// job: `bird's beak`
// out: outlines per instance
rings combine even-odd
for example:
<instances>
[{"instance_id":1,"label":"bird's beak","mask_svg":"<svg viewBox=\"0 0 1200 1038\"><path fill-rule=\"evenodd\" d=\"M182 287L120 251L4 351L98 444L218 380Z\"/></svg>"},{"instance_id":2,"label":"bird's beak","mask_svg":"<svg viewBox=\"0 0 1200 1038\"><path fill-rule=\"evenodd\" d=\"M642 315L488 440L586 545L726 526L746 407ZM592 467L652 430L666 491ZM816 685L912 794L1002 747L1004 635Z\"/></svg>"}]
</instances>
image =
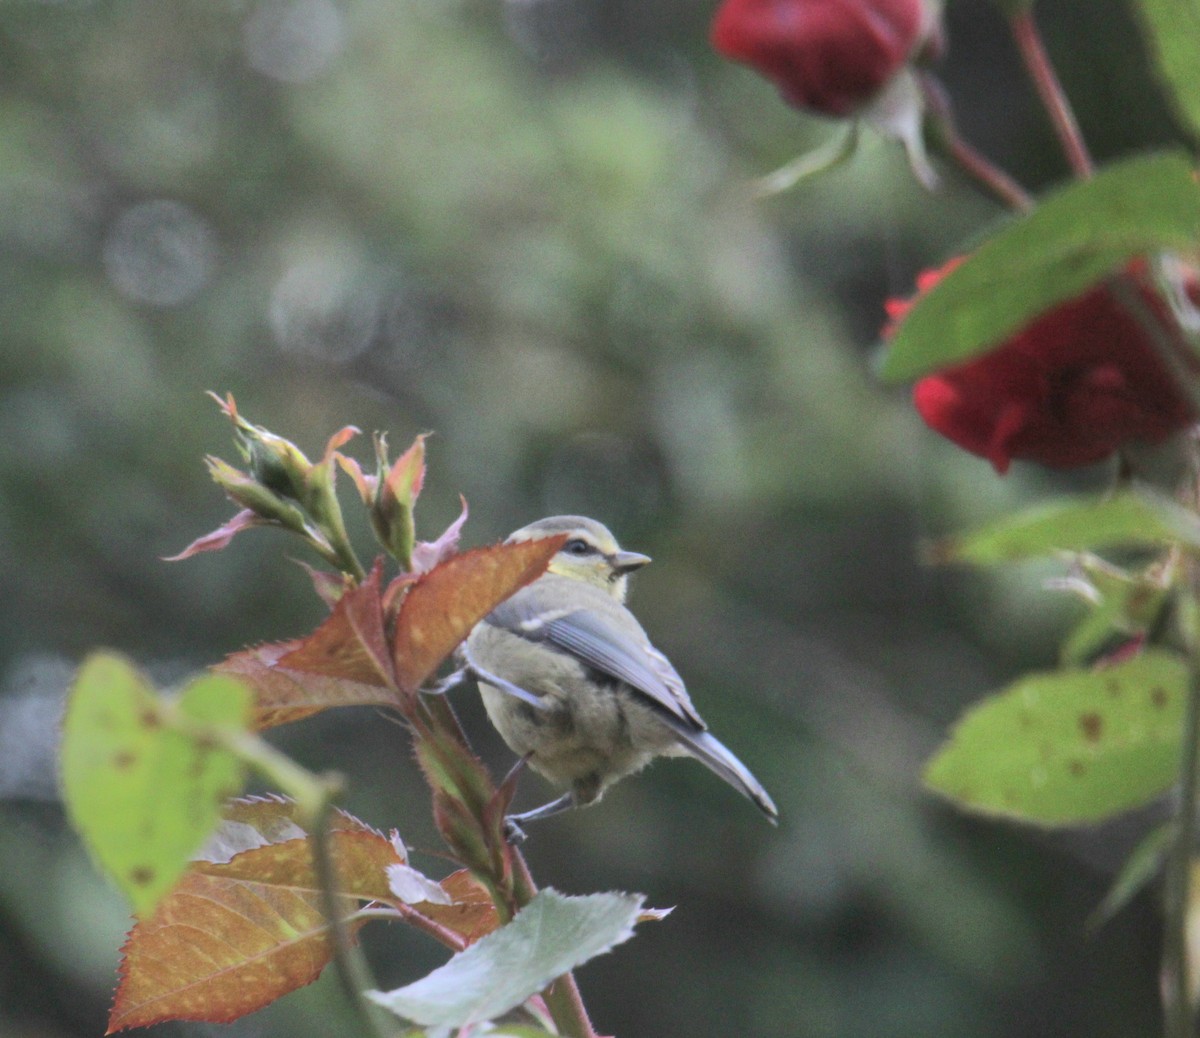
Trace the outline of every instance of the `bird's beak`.
<instances>
[{"instance_id":1,"label":"bird's beak","mask_svg":"<svg viewBox=\"0 0 1200 1038\"><path fill-rule=\"evenodd\" d=\"M624 574L640 568L653 561L649 556L639 553L627 551L618 551L612 556L611 560L614 570L619 574Z\"/></svg>"}]
</instances>

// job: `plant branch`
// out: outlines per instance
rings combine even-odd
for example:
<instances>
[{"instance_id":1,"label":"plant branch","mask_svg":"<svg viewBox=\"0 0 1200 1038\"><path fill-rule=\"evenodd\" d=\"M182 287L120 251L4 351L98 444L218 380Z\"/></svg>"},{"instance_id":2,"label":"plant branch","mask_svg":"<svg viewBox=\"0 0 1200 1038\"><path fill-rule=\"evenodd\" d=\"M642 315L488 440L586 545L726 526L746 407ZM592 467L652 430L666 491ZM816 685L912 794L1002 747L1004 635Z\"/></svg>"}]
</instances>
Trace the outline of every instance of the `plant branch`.
<instances>
[{"instance_id":1,"label":"plant branch","mask_svg":"<svg viewBox=\"0 0 1200 1038\"><path fill-rule=\"evenodd\" d=\"M331 850L329 821L333 797L342 784L339 777L327 775L321 780L326 792L318 816L310 821L314 861L319 887L322 912L330 928L334 962L341 985L357 1016L365 1034L377 1038L393 1038L398 1032L389 1013L367 1000L364 992L378 988L360 946L354 942L347 926L347 920L338 902L336 869Z\"/></svg>"},{"instance_id":2,"label":"plant branch","mask_svg":"<svg viewBox=\"0 0 1200 1038\"><path fill-rule=\"evenodd\" d=\"M943 127L945 134L945 147L948 155L962 171L1008 208L1021 212L1030 212L1035 206L1032 196L1008 174L977 150L957 133L953 126Z\"/></svg>"},{"instance_id":3,"label":"plant branch","mask_svg":"<svg viewBox=\"0 0 1200 1038\"><path fill-rule=\"evenodd\" d=\"M1093 172L1093 163L1072 108L1046 51L1030 5L1026 5L1010 17L1010 28L1023 61L1057 134L1071 169L1078 178L1089 178Z\"/></svg>"},{"instance_id":4,"label":"plant branch","mask_svg":"<svg viewBox=\"0 0 1200 1038\"><path fill-rule=\"evenodd\" d=\"M489 891L503 925L537 894L537 886L519 849L508 845L501 854L490 850L463 861ZM565 1038L597 1038L572 975L568 973L556 979L543 991L543 999L558 1031ZM419 698L420 713L414 720L414 739L441 746L444 753L455 746L464 754L470 755L469 746L452 708L444 696ZM458 776L459 780L442 785L444 795L454 791L454 798L475 816L479 840L488 841L498 832L483 819L489 798L471 794L470 768ZM443 766L452 763L449 759L442 759ZM442 835L453 846L446 831Z\"/></svg>"},{"instance_id":5,"label":"plant branch","mask_svg":"<svg viewBox=\"0 0 1200 1038\"><path fill-rule=\"evenodd\" d=\"M762 198L787 191L799 183L832 169L849 160L857 149L859 138L858 122L851 122L847 128L822 145L801 155L784 166L752 182L752 189L755 197Z\"/></svg>"},{"instance_id":6,"label":"plant branch","mask_svg":"<svg viewBox=\"0 0 1200 1038\"><path fill-rule=\"evenodd\" d=\"M334 966L344 991L366 1035L372 1038L395 1038L397 1031L388 1013L365 998L365 992L377 986L362 950L353 940L347 926L347 919L339 904L337 875L331 849L329 820L335 798L343 787L343 780L337 774L314 775L253 733L237 732L228 734L223 740L230 750L295 800L300 822L311 838L314 864L322 912L329 927Z\"/></svg>"},{"instance_id":7,"label":"plant branch","mask_svg":"<svg viewBox=\"0 0 1200 1038\"><path fill-rule=\"evenodd\" d=\"M980 152L959 134L949 98L935 77L923 72L917 79L927 114L927 126L931 144L957 165L971 179L1005 206L1019 212L1028 212L1036 206L1033 198L1016 180Z\"/></svg>"},{"instance_id":8,"label":"plant branch","mask_svg":"<svg viewBox=\"0 0 1200 1038\"><path fill-rule=\"evenodd\" d=\"M1197 830L1196 812L1200 794L1200 662L1196 658L1195 644L1190 646L1191 674L1185 712L1178 811L1175 838L1166 863L1165 908L1166 913L1163 960L1163 995L1166 1038L1192 1038L1194 1015L1191 992L1191 968L1188 937L1188 921L1193 853ZM1184 622L1194 624L1196 617L1190 614Z\"/></svg>"},{"instance_id":9,"label":"plant branch","mask_svg":"<svg viewBox=\"0 0 1200 1038\"><path fill-rule=\"evenodd\" d=\"M408 905L398 903L393 906L358 909L349 919L353 920L380 919L392 922L402 922L428 935L454 952L463 951L469 943L458 933L440 924Z\"/></svg>"}]
</instances>

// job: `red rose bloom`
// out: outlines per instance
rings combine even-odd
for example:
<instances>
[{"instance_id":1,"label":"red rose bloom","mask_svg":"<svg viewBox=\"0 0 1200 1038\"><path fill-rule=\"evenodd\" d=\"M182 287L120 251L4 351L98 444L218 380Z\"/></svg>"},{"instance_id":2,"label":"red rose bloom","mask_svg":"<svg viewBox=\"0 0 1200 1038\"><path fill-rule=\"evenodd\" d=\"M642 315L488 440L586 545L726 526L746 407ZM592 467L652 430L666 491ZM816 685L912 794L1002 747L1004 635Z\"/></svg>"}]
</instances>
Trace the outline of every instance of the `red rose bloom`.
<instances>
[{"instance_id":1,"label":"red rose bloom","mask_svg":"<svg viewBox=\"0 0 1200 1038\"><path fill-rule=\"evenodd\" d=\"M991 352L921 379L914 388L914 404L926 424L966 450L985 458L1003 475L1013 459L1031 460L1055 468L1077 467L1100 461L1131 440L1155 444L1197 419L1195 408L1173 381L1147 331L1103 283L1041 315ZM1180 337L1165 303L1143 277L1138 263L1124 273L1148 310L1172 341ZM919 294L928 291L961 260L954 260L938 271L925 272L918 279ZM885 305L891 320L885 336L901 321L913 302L893 299Z\"/></svg>"},{"instance_id":2,"label":"red rose bloom","mask_svg":"<svg viewBox=\"0 0 1200 1038\"><path fill-rule=\"evenodd\" d=\"M749 65L778 86L787 103L833 116L846 116L872 99L907 62L922 39L924 28L923 0L726 0L717 12L711 31L712 44L722 55Z\"/></svg>"}]
</instances>

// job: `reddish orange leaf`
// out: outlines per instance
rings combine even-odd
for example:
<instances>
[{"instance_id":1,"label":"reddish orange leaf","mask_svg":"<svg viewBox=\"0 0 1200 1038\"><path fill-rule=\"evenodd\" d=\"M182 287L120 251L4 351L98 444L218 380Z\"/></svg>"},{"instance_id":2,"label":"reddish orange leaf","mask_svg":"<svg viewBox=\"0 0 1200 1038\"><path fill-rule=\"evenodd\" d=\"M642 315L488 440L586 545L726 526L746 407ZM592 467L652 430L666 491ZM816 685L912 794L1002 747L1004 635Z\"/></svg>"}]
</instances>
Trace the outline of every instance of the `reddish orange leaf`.
<instances>
[{"instance_id":1,"label":"reddish orange leaf","mask_svg":"<svg viewBox=\"0 0 1200 1038\"><path fill-rule=\"evenodd\" d=\"M124 948L118 988L109 1022L109 1032L171 1019L227 1022L260 1008L315 979L332 957L328 928L322 912L310 841L296 820L296 804L280 797L235 799L225 806L223 824L204 852L206 860L194 861L180 883L160 904L151 917L134 926ZM354 817L340 812L334 818L330 840L343 912L352 912L359 902L388 896L387 867L402 860L392 842ZM364 921L350 920L354 933Z\"/></svg>"},{"instance_id":2,"label":"reddish orange leaf","mask_svg":"<svg viewBox=\"0 0 1200 1038\"><path fill-rule=\"evenodd\" d=\"M308 838L298 838L239 853L227 863L200 861L193 864L194 871L207 875L275 887L317 892L318 884ZM331 835L331 847L337 869L338 888L341 893L366 900L385 900L391 897L386 871L387 866L402 862L390 842L380 834L367 831L335 830Z\"/></svg>"},{"instance_id":3,"label":"reddish orange leaf","mask_svg":"<svg viewBox=\"0 0 1200 1038\"><path fill-rule=\"evenodd\" d=\"M228 1022L261 1008L285 994L315 980L333 955L317 892L210 874L195 869L161 902L152 917L134 926L124 946L120 978L106 1033L172 1019ZM238 856L247 857L276 850L270 846ZM343 898L345 911L353 910L354 900ZM355 932L362 922L349 924Z\"/></svg>"},{"instance_id":4,"label":"reddish orange leaf","mask_svg":"<svg viewBox=\"0 0 1200 1038\"><path fill-rule=\"evenodd\" d=\"M227 803L222 827L176 888L162 900L151 917L136 924L126 942L108 1032L170 1020L233 1021L314 980L333 957L328 930L322 911L309 838L298 823L295 803L278 797L249 797ZM334 816L330 844L338 878L339 902L347 915L362 901L396 902L388 884L388 867L404 862L397 843L343 811ZM497 926L495 912L485 890L464 871L450 875L441 885L460 905L397 905L399 915L421 928L420 915L471 942ZM347 925L355 935L365 920L350 918Z\"/></svg>"},{"instance_id":5,"label":"reddish orange leaf","mask_svg":"<svg viewBox=\"0 0 1200 1038\"><path fill-rule=\"evenodd\" d=\"M377 560L369 576L361 585L342 594L329 617L311 634L277 661L286 669L389 689L396 687L385 635L380 590L382 560Z\"/></svg>"},{"instance_id":6,"label":"reddish orange leaf","mask_svg":"<svg viewBox=\"0 0 1200 1038\"><path fill-rule=\"evenodd\" d=\"M302 648L303 642L291 641L258 646L231 655L212 669L218 672L232 674L243 679L256 694L254 725L260 730L298 720L333 707L363 705L396 706L395 693L387 687L286 668L281 663L282 658Z\"/></svg>"},{"instance_id":7,"label":"reddish orange leaf","mask_svg":"<svg viewBox=\"0 0 1200 1038\"><path fill-rule=\"evenodd\" d=\"M446 877L440 884L455 903L448 905L425 903L417 906L421 914L464 938L467 943L472 943L498 927L499 919L495 906L487 889L467 869L461 869Z\"/></svg>"},{"instance_id":8,"label":"reddish orange leaf","mask_svg":"<svg viewBox=\"0 0 1200 1038\"><path fill-rule=\"evenodd\" d=\"M393 650L396 677L401 690L415 692L486 614L515 592L541 575L565 540L565 534L543 539L474 549L450 558L420 577L407 592L398 613Z\"/></svg>"}]
</instances>

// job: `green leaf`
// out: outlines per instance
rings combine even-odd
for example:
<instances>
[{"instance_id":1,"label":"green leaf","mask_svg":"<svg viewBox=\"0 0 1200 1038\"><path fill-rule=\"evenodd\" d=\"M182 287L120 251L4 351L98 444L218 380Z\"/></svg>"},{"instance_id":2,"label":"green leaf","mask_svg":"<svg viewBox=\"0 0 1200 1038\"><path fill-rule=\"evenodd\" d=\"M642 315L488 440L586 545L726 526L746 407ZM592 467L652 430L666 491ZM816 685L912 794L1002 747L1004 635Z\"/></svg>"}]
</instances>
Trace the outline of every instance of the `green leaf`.
<instances>
[{"instance_id":1,"label":"green leaf","mask_svg":"<svg viewBox=\"0 0 1200 1038\"><path fill-rule=\"evenodd\" d=\"M241 787L244 767L237 758L205 735L206 728L246 729L250 717L251 695L238 680L218 675L205 676L190 684L174 702L160 698L146 679L124 657L98 653L85 661L78 674L65 714L62 751L62 779L65 802L72 821L100 866L112 875L139 915L146 915L181 876L190 858L219 823L221 803Z\"/></svg>"},{"instance_id":2,"label":"green leaf","mask_svg":"<svg viewBox=\"0 0 1200 1038\"><path fill-rule=\"evenodd\" d=\"M568 897L547 888L536 895L507 925L483 938L419 981L389 992L370 991L367 996L403 1018L424 1026L457 1028L493 1019L515 1008L559 976L631 937L642 908L642 896L613 893Z\"/></svg>"},{"instance_id":3,"label":"green leaf","mask_svg":"<svg viewBox=\"0 0 1200 1038\"><path fill-rule=\"evenodd\" d=\"M1153 649L1113 667L1090 670L1065 670L1029 675L970 710L956 725L949 740L926 765L925 784L966 809L1050 826L1096 822L1147 802L1166 791L1177 779L1183 708L1188 680L1186 663L1173 653Z\"/></svg>"},{"instance_id":4,"label":"green leaf","mask_svg":"<svg viewBox=\"0 0 1200 1038\"><path fill-rule=\"evenodd\" d=\"M1088 925L1093 928L1101 925L1113 917L1133 899L1158 873L1176 832L1175 823L1164 823L1151 831L1136 847L1125 862L1105 897L1088 919Z\"/></svg>"},{"instance_id":5,"label":"green leaf","mask_svg":"<svg viewBox=\"0 0 1200 1038\"><path fill-rule=\"evenodd\" d=\"M1090 608L1084 617L1065 638L1060 651L1060 662L1065 665L1083 665L1120 639L1127 643L1130 639L1145 636L1159 619L1169 599L1177 568L1170 557L1139 571L1129 571L1113 566L1090 552L1077 555L1079 573L1059 582L1064 590L1079 590L1089 602Z\"/></svg>"},{"instance_id":6,"label":"green leaf","mask_svg":"<svg viewBox=\"0 0 1200 1038\"><path fill-rule=\"evenodd\" d=\"M1200 136L1200 3L1195 0L1143 0L1135 6L1140 10L1143 29L1154 57L1158 75L1177 114L1193 136Z\"/></svg>"},{"instance_id":7,"label":"green leaf","mask_svg":"<svg viewBox=\"0 0 1200 1038\"><path fill-rule=\"evenodd\" d=\"M1173 153L1138 157L1112 164L1089 180L1075 183L1049 196L1034 212L1006 226L920 299L902 321L883 358L880 375L890 381L908 380L966 359L1000 343L1059 302L1073 298L1135 257L1166 250L1193 253L1200 238L1200 190L1187 157Z\"/></svg>"},{"instance_id":8,"label":"green leaf","mask_svg":"<svg viewBox=\"0 0 1200 1038\"><path fill-rule=\"evenodd\" d=\"M1165 497L1146 491L1129 491L1106 499L1061 501L1040 505L965 534L954 535L936 542L926 552L932 562L984 565L1034 559L1064 551L1080 551L1116 547L1158 547L1180 545L1193 551L1200 551L1200 518Z\"/></svg>"}]
</instances>

